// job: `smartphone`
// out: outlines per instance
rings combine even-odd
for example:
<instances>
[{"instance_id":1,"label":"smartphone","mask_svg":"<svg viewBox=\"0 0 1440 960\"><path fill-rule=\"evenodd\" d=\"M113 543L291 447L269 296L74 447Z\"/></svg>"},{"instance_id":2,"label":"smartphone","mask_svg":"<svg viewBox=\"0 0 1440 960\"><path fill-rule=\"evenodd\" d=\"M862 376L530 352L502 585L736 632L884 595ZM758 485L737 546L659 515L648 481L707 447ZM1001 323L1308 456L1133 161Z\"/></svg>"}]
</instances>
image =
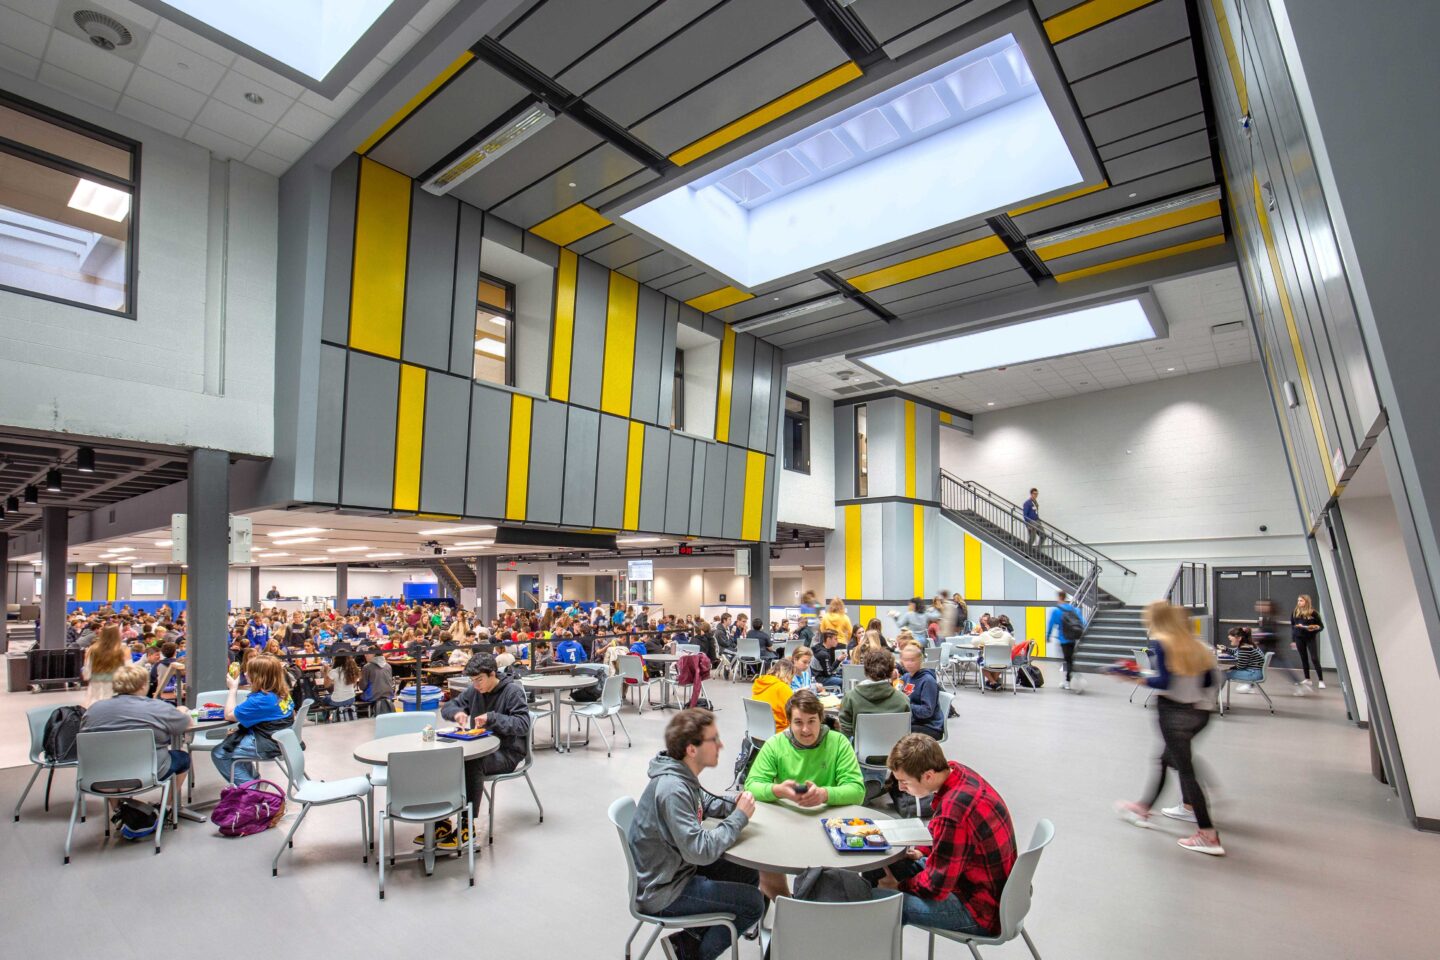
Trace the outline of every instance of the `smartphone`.
<instances>
[{"instance_id":1,"label":"smartphone","mask_svg":"<svg viewBox=\"0 0 1440 960\"><path fill-rule=\"evenodd\" d=\"M808 783L802 783L796 785L794 789L797 795L804 795L810 788Z\"/></svg>"}]
</instances>

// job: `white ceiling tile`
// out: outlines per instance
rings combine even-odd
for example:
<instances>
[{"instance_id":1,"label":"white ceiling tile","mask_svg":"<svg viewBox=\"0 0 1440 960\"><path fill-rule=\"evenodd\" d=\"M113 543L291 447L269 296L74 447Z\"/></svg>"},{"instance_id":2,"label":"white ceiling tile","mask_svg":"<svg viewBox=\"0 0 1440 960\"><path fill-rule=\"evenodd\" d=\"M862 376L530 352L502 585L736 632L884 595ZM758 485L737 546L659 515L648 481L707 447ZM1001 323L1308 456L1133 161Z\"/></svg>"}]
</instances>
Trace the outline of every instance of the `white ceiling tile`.
<instances>
[{"instance_id":1,"label":"white ceiling tile","mask_svg":"<svg viewBox=\"0 0 1440 960\"><path fill-rule=\"evenodd\" d=\"M48 63L43 63L38 78L42 82L59 90L107 109L113 109L121 96L118 91L111 89Z\"/></svg>"},{"instance_id":2,"label":"white ceiling tile","mask_svg":"<svg viewBox=\"0 0 1440 960\"><path fill-rule=\"evenodd\" d=\"M166 19L161 19L156 28L156 34L172 41L211 60L224 66L229 66L236 58L236 54L230 50L196 34Z\"/></svg>"},{"instance_id":3,"label":"white ceiling tile","mask_svg":"<svg viewBox=\"0 0 1440 960\"><path fill-rule=\"evenodd\" d=\"M207 148L219 159L230 159L241 160L251 152L253 146L238 141L197 124L192 124L186 135L186 138Z\"/></svg>"},{"instance_id":4,"label":"white ceiling tile","mask_svg":"<svg viewBox=\"0 0 1440 960\"><path fill-rule=\"evenodd\" d=\"M253 151L247 156L245 163L278 177L282 175L291 166L290 162L270 155L258 149Z\"/></svg>"},{"instance_id":5,"label":"white ceiling tile","mask_svg":"<svg viewBox=\"0 0 1440 960\"><path fill-rule=\"evenodd\" d=\"M259 143L257 148L292 164L310 147L311 142L277 127L272 129Z\"/></svg>"},{"instance_id":6,"label":"white ceiling tile","mask_svg":"<svg viewBox=\"0 0 1440 960\"><path fill-rule=\"evenodd\" d=\"M283 95L293 101L305 89L301 84L282 76L269 68L239 56L232 65L233 70L248 78L259 82Z\"/></svg>"},{"instance_id":7,"label":"white ceiling tile","mask_svg":"<svg viewBox=\"0 0 1440 960\"><path fill-rule=\"evenodd\" d=\"M102 0L97 5L127 21L149 30L153 30L160 19L159 15L138 5L130 0Z\"/></svg>"},{"instance_id":8,"label":"white ceiling tile","mask_svg":"<svg viewBox=\"0 0 1440 960\"><path fill-rule=\"evenodd\" d=\"M411 26L406 25L375 55L376 59L386 63L393 64L421 38L422 34Z\"/></svg>"},{"instance_id":9,"label":"white ceiling tile","mask_svg":"<svg viewBox=\"0 0 1440 960\"><path fill-rule=\"evenodd\" d=\"M8 6L18 10L35 19L40 20L48 24L53 21L58 8L59 0L0 0L0 5Z\"/></svg>"},{"instance_id":10,"label":"white ceiling tile","mask_svg":"<svg viewBox=\"0 0 1440 960\"><path fill-rule=\"evenodd\" d=\"M422 32L426 32L455 5L456 0L431 0L411 19L411 25Z\"/></svg>"},{"instance_id":11,"label":"white ceiling tile","mask_svg":"<svg viewBox=\"0 0 1440 960\"><path fill-rule=\"evenodd\" d=\"M216 99L269 125L275 124L285 113L294 101L292 97L286 95L256 80L238 72L232 67L211 95ZM244 96L250 92L262 99L261 103L252 103Z\"/></svg>"},{"instance_id":12,"label":"white ceiling tile","mask_svg":"<svg viewBox=\"0 0 1440 960\"><path fill-rule=\"evenodd\" d=\"M214 131L225 131L226 136L247 143L254 148L267 133L272 125L212 98L204 106L196 118L196 122Z\"/></svg>"},{"instance_id":13,"label":"white ceiling tile","mask_svg":"<svg viewBox=\"0 0 1440 960\"><path fill-rule=\"evenodd\" d=\"M206 101L206 97L201 93L142 67L137 67L126 90L126 95L189 121L194 119Z\"/></svg>"},{"instance_id":14,"label":"white ceiling tile","mask_svg":"<svg viewBox=\"0 0 1440 960\"><path fill-rule=\"evenodd\" d=\"M44 55L49 34L51 29L48 24L9 7L0 7L0 43L38 59Z\"/></svg>"},{"instance_id":15,"label":"white ceiling tile","mask_svg":"<svg viewBox=\"0 0 1440 960\"><path fill-rule=\"evenodd\" d=\"M16 49L0 44L0 68L32 80L36 78L41 64L40 60Z\"/></svg>"},{"instance_id":16,"label":"white ceiling tile","mask_svg":"<svg viewBox=\"0 0 1440 960\"><path fill-rule=\"evenodd\" d=\"M119 91L123 89L134 68L134 64L112 53L100 49L68 34L53 29L44 60L49 63L96 83Z\"/></svg>"},{"instance_id":17,"label":"white ceiling tile","mask_svg":"<svg viewBox=\"0 0 1440 960\"><path fill-rule=\"evenodd\" d=\"M188 119L184 119L134 97L127 95L122 97L116 109L118 113L177 137L183 137L190 125Z\"/></svg>"},{"instance_id":18,"label":"white ceiling tile","mask_svg":"<svg viewBox=\"0 0 1440 960\"><path fill-rule=\"evenodd\" d=\"M337 119L350 109L358 99L361 94L357 91L347 88L336 95L334 99L328 99L311 90L306 90L299 96L299 102L326 115Z\"/></svg>"},{"instance_id":19,"label":"white ceiling tile","mask_svg":"<svg viewBox=\"0 0 1440 960\"><path fill-rule=\"evenodd\" d=\"M312 141L318 140L332 125L334 121L324 113L314 109L301 102L295 102L277 124L280 128Z\"/></svg>"},{"instance_id":20,"label":"white ceiling tile","mask_svg":"<svg viewBox=\"0 0 1440 960\"><path fill-rule=\"evenodd\" d=\"M226 66L157 34L152 36L140 60L140 65L183 85L206 95L212 92L226 73Z\"/></svg>"}]
</instances>

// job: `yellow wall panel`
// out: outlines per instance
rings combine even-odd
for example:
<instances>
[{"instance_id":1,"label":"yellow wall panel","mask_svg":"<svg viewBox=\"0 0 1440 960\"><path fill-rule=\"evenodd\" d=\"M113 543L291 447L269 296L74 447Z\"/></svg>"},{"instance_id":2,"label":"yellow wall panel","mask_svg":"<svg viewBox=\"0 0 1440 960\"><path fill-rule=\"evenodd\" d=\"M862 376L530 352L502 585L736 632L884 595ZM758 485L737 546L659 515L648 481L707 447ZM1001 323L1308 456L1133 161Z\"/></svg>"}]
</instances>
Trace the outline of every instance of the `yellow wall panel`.
<instances>
[{"instance_id":1,"label":"yellow wall panel","mask_svg":"<svg viewBox=\"0 0 1440 960\"><path fill-rule=\"evenodd\" d=\"M983 593L982 566L982 543L977 539L966 532L964 536L964 592L966 601L982 598Z\"/></svg>"},{"instance_id":2,"label":"yellow wall panel","mask_svg":"<svg viewBox=\"0 0 1440 960\"><path fill-rule=\"evenodd\" d=\"M915 403L907 399L904 403L904 426L905 448L904 479L905 496L913 498L916 494L916 438Z\"/></svg>"},{"instance_id":3,"label":"yellow wall panel","mask_svg":"<svg viewBox=\"0 0 1440 960\"><path fill-rule=\"evenodd\" d=\"M851 504L844 507L844 527L843 531L845 556L844 597L857 598L862 595L862 577L863 571L861 529L861 504Z\"/></svg>"},{"instance_id":4,"label":"yellow wall panel","mask_svg":"<svg viewBox=\"0 0 1440 960\"><path fill-rule=\"evenodd\" d=\"M418 511L420 486L425 414L425 403L427 371L423 368L403 363L401 370L397 418L394 476L393 507L398 510Z\"/></svg>"},{"instance_id":5,"label":"yellow wall panel","mask_svg":"<svg viewBox=\"0 0 1440 960\"><path fill-rule=\"evenodd\" d=\"M704 313L710 313L731 305L753 299L753 295L739 290L732 286L727 286L687 300L686 304Z\"/></svg>"},{"instance_id":6,"label":"yellow wall panel","mask_svg":"<svg viewBox=\"0 0 1440 960\"><path fill-rule=\"evenodd\" d=\"M93 598L93 572L77 572L74 579L74 594L77 602L90 602Z\"/></svg>"},{"instance_id":7,"label":"yellow wall panel","mask_svg":"<svg viewBox=\"0 0 1440 960\"><path fill-rule=\"evenodd\" d=\"M925 508L917 503L913 508L913 574L914 578L913 595L923 599L927 596L925 574L926 559L925 548Z\"/></svg>"},{"instance_id":8,"label":"yellow wall panel","mask_svg":"<svg viewBox=\"0 0 1440 960\"><path fill-rule=\"evenodd\" d=\"M624 528L632 531L638 529L639 521L645 426L641 422L631 421L629 427L628 448L625 487L625 495L623 519Z\"/></svg>"},{"instance_id":9,"label":"yellow wall panel","mask_svg":"<svg viewBox=\"0 0 1440 960\"><path fill-rule=\"evenodd\" d=\"M368 159L361 159L355 227L349 346L387 357L399 359L402 335L411 188L411 180L403 174Z\"/></svg>"},{"instance_id":10,"label":"yellow wall panel","mask_svg":"<svg viewBox=\"0 0 1440 960\"><path fill-rule=\"evenodd\" d=\"M114 572L107 573L106 590L106 601L113 601L117 599L118 589L118 574Z\"/></svg>"},{"instance_id":11,"label":"yellow wall panel","mask_svg":"<svg viewBox=\"0 0 1440 960\"><path fill-rule=\"evenodd\" d=\"M180 581L179 600L187 600L188 575L182 573Z\"/></svg>"},{"instance_id":12,"label":"yellow wall panel","mask_svg":"<svg viewBox=\"0 0 1440 960\"><path fill-rule=\"evenodd\" d=\"M530 232L563 247L610 225L612 222L584 203L577 203L530 228Z\"/></svg>"},{"instance_id":13,"label":"yellow wall panel","mask_svg":"<svg viewBox=\"0 0 1440 960\"><path fill-rule=\"evenodd\" d=\"M561 248L557 273L556 300L550 385L550 394L553 399L568 403L569 397L574 328L574 316L576 293L577 255L569 250Z\"/></svg>"},{"instance_id":14,"label":"yellow wall panel","mask_svg":"<svg viewBox=\"0 0 1440 960\"><path fill-rule=\"evenodd\" d=\"M1046 654L1046 639L1044 635L1049 612L1049 608L1038 606L1027 606L1026 611L1026 639L1035 642L1034 655L1043 658Z\"/></svg>"},{"instance_id":15,"label":"yellow wall panel","mask_svg":"<svg viewBox=\"0 0 1440 960\"><path fill-rule=\"evenodd\" d=\"M728 324L722 337L716 408L715 440L722 442L729 442L729 431L734 370L734 353L735 333Z\"/></svg>"},{"instance_id":16,"label":"yellow wall panel","mask_svg":"<svg viewBox=\"0 0 1440 960\"><path fill-rule=\"evenodd\" d=\"M858 635L863 633L865 626L872 619L876 618L876 607L873 605L860 605L858 608L858 619L854 623L854 634Z\"/></svg>"},{"instance_id":17,"label":"yellow wall panel","mask_svg":"<svg viewBox=\"0 0 1440 960\"><path fill-rule=\"evenodd\" d=\"M638 282L612 271L610 276L605 338L604 368L601 399L601 408L604 412L626 417L630 416L634 373L634 363L638 294Z\"/></svg>"},{"instance_id":18,"label":"yellow wall panel","mask_svg":"<svg viewBox=\"0 0 1440 960\"><path fill-rule=\"evenodd\" d=\"M512 400L506 510L506 519L524 520L527 509L531 430L533 399L527 396L515 395Z\"/></svg>"},{"instance_id":19,"label":"yellow wall panel","mask_svg":"<svg viewBox=\"0 0 1440 960\"><path fill-rule=\"evenodd\" d=\"M758 541L761 537L766 459L765 453L747 450L742 527L742 539Z\"/></svg>"}]
</instances>

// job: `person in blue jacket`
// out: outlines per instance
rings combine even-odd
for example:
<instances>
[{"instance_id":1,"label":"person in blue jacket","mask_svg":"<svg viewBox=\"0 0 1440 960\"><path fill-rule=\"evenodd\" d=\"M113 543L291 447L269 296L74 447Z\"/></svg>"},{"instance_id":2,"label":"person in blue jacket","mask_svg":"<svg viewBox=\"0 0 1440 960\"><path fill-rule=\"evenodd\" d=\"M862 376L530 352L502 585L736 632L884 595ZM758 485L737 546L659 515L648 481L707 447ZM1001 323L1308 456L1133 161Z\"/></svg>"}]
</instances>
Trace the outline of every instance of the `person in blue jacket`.
<instances>
[{"instance_id":1,"label":"person in blue jacket","mask_svg":"<svg viewBox=\"0 0 1440 960\"><path fill-rule=\"evenodd\" d=\"M901 652L902 678L902 690L909 696L912 721L911 732L929 735L937 740L944 736L945 722L939 699L939 684L934 672L924 665L922 648L915 642L905 646Z\"/></svg>"},{"instance_id":2,"label":"person in blue jacket","mask_svg":"<svg viewBox=\"0 0 1440 960\"><path fill-rule=\"evenodd\" d=\"M1033 547L1038 544L1043 545L1043 535L1038 505L1038 488L1030 488L1029 497L1023 504L1023 518L1027 528L1027 545Z\"/></svg>"},{"instance_id":3,"label":"person in blue jacket","mask_svg":"<svg viewBox=\"0 0 1440 960\"><path fill-rule=\"evenodd\" d=\"M572 637L567 637L559 642L556 649L555 658L557 663L574 664L586 663L588 659L583 645Z\"/></svg>"},{"instance_id":4,"label":"person in blue jacket","mask_svg":"<svg viewBox=\"0 0 1440 960\"><path fill-rule=\"evenodd\" d=\"M1067 611L1080 620L1083 628L1083 615L1077 606L1069 602L1065 590L1058 593L1059 604L1053 608L1048 618L1045 637L1047 645L1051 642L1053 636L1061 646L1065 673L1062 689L1071 689L1074 659L1078 637L1067 637L1064 630L1064 621Z\"/></svg>"}]
</instances>

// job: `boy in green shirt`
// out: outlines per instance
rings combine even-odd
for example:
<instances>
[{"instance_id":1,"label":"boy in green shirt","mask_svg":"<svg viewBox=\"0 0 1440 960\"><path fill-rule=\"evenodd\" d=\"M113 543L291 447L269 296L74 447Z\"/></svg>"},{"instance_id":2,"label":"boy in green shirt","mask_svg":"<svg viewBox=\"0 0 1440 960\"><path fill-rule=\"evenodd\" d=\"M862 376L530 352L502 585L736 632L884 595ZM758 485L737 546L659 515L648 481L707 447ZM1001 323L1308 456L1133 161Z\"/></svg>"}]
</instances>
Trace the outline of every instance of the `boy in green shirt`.
<instances>
[{"instance_id":1,"label":"boy in green shirt","mask_svg":"<svg viewBox=\"0 0 1440 960\"><path fill-rule=\"evenodd\" d=\"M865 799L865 786L853 747L844 735L826 727L823 722L824 709L816 695L807 688L791 695L785 707L791 727L767 740L755 759L745 783L745 789L763 803L787 798L802 807L838 806L860 804Z\"/></svg>"}]
</instances>

